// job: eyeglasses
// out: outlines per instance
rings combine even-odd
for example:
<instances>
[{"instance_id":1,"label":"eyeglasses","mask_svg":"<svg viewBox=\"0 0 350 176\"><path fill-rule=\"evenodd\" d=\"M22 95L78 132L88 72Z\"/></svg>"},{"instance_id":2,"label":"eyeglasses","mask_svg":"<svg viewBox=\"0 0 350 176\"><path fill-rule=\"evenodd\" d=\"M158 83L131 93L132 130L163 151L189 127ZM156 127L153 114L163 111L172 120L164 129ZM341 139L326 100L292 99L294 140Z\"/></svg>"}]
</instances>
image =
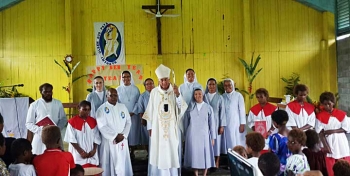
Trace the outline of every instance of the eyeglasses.
<instances>
[{"instance_id":1,"label":"eyeglasses","mask_svg":"<svg viewBox=\"0 0 350 176\"><path fill-rule=\"evenodd\" d=\"M125 79L126 78L131 78L131 76L123 76L125 77L121 77Z\"/></svg>"}]
</instances>

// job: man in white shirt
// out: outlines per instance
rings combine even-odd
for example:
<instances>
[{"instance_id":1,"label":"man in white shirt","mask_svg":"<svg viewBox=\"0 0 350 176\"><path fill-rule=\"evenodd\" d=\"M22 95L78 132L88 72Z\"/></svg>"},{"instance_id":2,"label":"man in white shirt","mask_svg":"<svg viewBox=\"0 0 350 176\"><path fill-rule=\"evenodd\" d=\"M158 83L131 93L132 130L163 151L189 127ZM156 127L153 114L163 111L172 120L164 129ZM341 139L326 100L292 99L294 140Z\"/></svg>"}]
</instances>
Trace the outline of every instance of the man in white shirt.
<instances>
[{"instance_id":1,"label":"man in white shirt","mask_svg":"<svg viewBox=\"0 0 350 176\"><path fill-rule=\"evenodd\" d=\"M33 149L32 150L33 154L39 155L43 153L46 148L41 139L41 134L43 126L52 125L56 125L62 130L65 126L67 124L67 120L62 103L59 100L52 98L53 92L53 86L48 83L43 83L39 88L42 97L31 104L28 110L26 121L26 128L34 134L32 141L32 145ZM48 123L44 125L40 122L45 119L49 119L53 123ZM62 149L64 147L61 145Z\"/></svg>"}]
</instances>

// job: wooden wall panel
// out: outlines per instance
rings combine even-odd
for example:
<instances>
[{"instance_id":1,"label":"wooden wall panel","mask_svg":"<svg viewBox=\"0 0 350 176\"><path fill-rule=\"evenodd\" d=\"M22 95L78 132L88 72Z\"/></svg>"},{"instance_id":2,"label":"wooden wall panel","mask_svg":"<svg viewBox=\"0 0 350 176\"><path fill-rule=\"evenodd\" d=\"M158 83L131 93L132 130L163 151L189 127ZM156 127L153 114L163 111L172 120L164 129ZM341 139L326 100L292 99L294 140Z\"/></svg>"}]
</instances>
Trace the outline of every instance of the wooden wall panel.
<instances>
[{"instance_id":1,"label":"wooden wall panel","mask_svg":"<svg viewBox=\"0 0 350 176\"><path fill-rule=\"evenodd\" d=\"M180 85L183 81L183 74L187 68L194 68L197 74L198 80L204 87L208 78L213 77L220 81L224 74L228 74L236 83L237 87L241 89L248 87L243 67L237 58L243 58L250 62L250 53L260 54L262 58L259 68L263 66L263 70L252 85L254 90L262 86L269 90L271 96L282 97L284 93L284 84L279 78L287 77L293 72L301 74L301 81L310 87L310 94L315 100L322 91L326 90L336 91L336 62L334 38L331 34L334 30L334 14L320 12L305 6L292 0L221 0L217 1L205 0L161 0L162 4L175 4L175 9L166 11L166 14L180 14L179 18L161 18L162 28L162 41L163 55L157 55L157 44L156 21L153 15L144 12L140 6L155 4L155 0L132 1L122 0L118 1L110 0L99 1L95 0L27 0L0 13L1 31L0 40L0 69L4 74L0 74L0 80L7 84L25 83L25 87L19 90L35 98L40 96L37 90L39 85L44 82L51 82L55 88L55 97L68 102L67 93L60 88L69 81L64 74L54 63L54 59L61 61L66 54L72 54L75 62L82 61L73 77L86 74L86 67L95 65L94 31L93 26L94 22L124 22L125 34L126 64L142 64L145 78L150 77L156 79L154 71L158 64L162 63L175 70L176 76L176 84ZM78 102L86 97L88 87L86 80L82 79L74 84L74 101ZM142 93L144 89L142 85L138 85ZM322 41L327 45L322 48ZM331 75L325 78L324 74Z\"/></svg>"}]
</instances>

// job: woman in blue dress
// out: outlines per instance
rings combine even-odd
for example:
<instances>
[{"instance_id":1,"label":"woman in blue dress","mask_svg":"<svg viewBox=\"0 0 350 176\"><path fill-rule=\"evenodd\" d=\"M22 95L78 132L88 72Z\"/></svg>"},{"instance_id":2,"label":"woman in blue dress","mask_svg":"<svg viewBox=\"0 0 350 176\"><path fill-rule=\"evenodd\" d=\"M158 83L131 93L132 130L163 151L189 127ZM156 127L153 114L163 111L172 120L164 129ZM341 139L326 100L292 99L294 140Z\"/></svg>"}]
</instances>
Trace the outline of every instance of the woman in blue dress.
<instances>
[{"instance_id":1,"label":"woman in blue dress","mask_svg":"<svg viewBox=\"0 0 350 176\"><path fill-rule=\"evenodd\" d=\"M90 116L95 118L95 113L100 106L107 101L107 96L106 98L107 92L107 91L104 84L104 80L103 77L99 76L97 76L94 78L93 85L93 89L91 93L87 95L86 101L88 101L91 103L91 107Z\"/></svg>"},{"instance_id":2,"label":"woman in blue dress","mask_svg":"<svg viewBox=\"0 0 350 176\"><path fill-rule=\"evenodd\" d=\"M213 110L211 106L203 101L203 91L200 89L195 89L193 94L193 98L190 105L185 114L184 119L184 129L186 141L185 143L184 166L185 167L193 168L196 176L198 176L198 169L204 169L204 175L206 175L208 168L215 167L214 155L213 148L214 142L216 135L216 129Z\"/></svg>"},{"instance_id":3,"label":"woman in blue dress","mask_svg":"<svg viewBox=\"0 0 350 176\"><path fill-rule=\"evenodd\" d=\"M204 100L213 108L215 124L216 124L215 128L217 131L215 142L213 149L214 149L215 162L216 168L219 168L219 158L221 153L225 153L225 147L222 147L221 143L222 141L222 135L224 131L224 127L226 126L226 122L225 109L223 97L219 94L217 86L217 82L214 78L210 78L207 82L207 86L206 87Z\"/></svg>"}]
</instances>

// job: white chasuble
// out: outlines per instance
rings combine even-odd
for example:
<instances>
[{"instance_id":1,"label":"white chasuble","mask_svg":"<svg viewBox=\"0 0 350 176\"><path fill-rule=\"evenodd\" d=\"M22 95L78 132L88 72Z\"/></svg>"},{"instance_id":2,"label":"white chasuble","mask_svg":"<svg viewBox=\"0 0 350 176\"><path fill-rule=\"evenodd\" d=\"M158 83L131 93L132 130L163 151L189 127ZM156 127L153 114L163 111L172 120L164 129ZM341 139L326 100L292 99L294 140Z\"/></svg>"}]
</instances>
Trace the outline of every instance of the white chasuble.
<instances>
[{"instance_id":1,"label":"white chasuble","mask_svg":"<svg viewBox=\"0 0 350 176\"><path fill-rule=\"evenodd\" d=\"M154 88L151 92L149 102L146 111L143 116L144 119L147 120L148 126L152 130L151 139L151 145L149 155L149 161L151 165L155 166L160 169L180 168L179 153L179 145L181 145L180 137L182 136L183 130L183 122L182 117L187 108L186 102L182 99L181 103L176 104L176 98L171 85L166 91L161 89L160 87Z\"/></svg>"}]
</instances>

